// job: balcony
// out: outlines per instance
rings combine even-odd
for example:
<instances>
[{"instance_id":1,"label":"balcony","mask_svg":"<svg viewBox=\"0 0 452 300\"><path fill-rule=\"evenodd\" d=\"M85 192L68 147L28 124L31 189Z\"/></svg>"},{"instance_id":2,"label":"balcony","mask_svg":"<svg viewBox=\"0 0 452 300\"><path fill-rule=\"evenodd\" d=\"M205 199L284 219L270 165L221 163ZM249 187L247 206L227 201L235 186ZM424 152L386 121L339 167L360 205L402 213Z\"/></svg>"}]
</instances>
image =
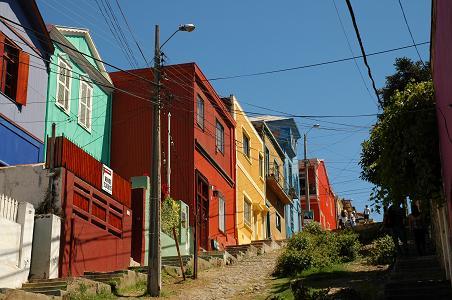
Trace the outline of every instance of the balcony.
<instances>
[{"instance_id":1,"label":"balcony","mask_svg":"<svg viewBox=\"0 0 452 300\"><path fill-rule=\"evenodd\" d=\"M309 184L309 193L312 197L312 195L316 195L317 193L316 189L316 185L314 184ZM300 188L300 195L302 196L306 195L306 193L305 184L303 183Z\"/></svg>"},{"instance_id":2,"label":"balcony","mask_svg":"<svg viewBox=\"0 0 452 300\"><path fill-rule=\"evenodd\" d=\"M282 180L282 177L279 172L272 172L266 176L266 181L267 187L271 189L277 196L280 199L283 204L292 204L292 200L285 188L285 182L286 181ZM283 185L282 187L281 183L282 181Z\"/></svg>"}]
</instances>

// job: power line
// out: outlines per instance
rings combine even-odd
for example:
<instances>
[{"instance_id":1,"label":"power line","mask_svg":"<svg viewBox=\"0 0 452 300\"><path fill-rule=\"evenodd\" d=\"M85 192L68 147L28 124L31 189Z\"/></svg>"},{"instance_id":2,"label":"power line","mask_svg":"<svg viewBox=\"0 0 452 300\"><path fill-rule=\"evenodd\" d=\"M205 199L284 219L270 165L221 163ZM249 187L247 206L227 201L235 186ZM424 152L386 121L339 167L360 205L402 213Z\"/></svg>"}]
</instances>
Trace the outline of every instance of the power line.
<instances>
[{"instance_id":1,"label":"power line","mask_svg":"<svg viewBox=\"0 0 452 300\"><path fill-rule=\"evenodd\" d=\"M207 79L207 81L212 81L232 79L236 78L249 77L264 75L284 72L315 67L337 63L352 60L358 58L363 58L366 56L361 55L357 56L327 61L317 63L285 68L259 72L227 76L217 77ZM415 46L413 45L408 45L406 46L398 47L380 51L374 52L367 54L367 56L373 56L392 52L410 48ZM431 42L424 42L416 44L418 46L428 44Z\"/></svg>"},{"instance_id":2,"label":"power line","mask_svg":"<svg viewBox=\"0 0 452 300\"><path fill-rule=\"evenodd\" d=\"M353 10L350 0L346 0L347 6L349 10L353 25L361 50L362 56L364 63L366 66L368 71L368 75L371 80L374 91L378 100L379 103L380 101L379 94L374 80L371 71L371 69L368 63L365 51L361 37L357 24Z\"/></svg>"},{"instance_id":3,"label":"power line","mask_svg":"<svg viewBox=\"0 0 452 300\"><path fill-rule=\"evenodd\" d=\"M347 43L350 53L354 58L355 54L354 53L350 42L340 15L338 8L335 2L335 0L332 0L341 28ZM378 104L372 96L368 87L365 81L364 77L358 64L356 59L353 59L354 63L355 66L360 76L362 82L369 95L369 96L372 100L377 106L378 108Z\"/></svg>"},{"instance_id":4,"label":"power line","mask_svg":"<svg viewBox=\"0 0 452 300\"><path fill-rule=\"evenodd\" d=\"M401 0L398 0L399 5L404 19L406 25L410 36L413 44L421 62L424 67L425 67L424 61L423 60L418 49L416 44L412 33L408 22L406 16L404 9L402 5Z\"/></svg>"},{"instance_id":5,"label":"power line","mask_svg":"<svg viewBox=\"0 0 452 300\"><path fill-rule=\"evenodd\" d=\"M118 0L115 0L120 12L131 35L140 53L144 60L146 65L149 66L149 63L146 58L131 28L120 5Z\"/></svg>"}]
</instances>

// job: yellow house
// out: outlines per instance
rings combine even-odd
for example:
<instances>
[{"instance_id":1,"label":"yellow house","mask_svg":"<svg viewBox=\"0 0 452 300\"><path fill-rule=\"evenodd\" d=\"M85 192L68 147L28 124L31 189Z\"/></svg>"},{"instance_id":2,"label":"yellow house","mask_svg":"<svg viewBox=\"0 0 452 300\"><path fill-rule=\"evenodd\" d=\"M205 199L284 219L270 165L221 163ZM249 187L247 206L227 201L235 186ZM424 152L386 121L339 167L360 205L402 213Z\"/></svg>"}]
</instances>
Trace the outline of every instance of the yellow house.
<instances>
[{"instance_id":1,"label":"yellow house","mask_svg":"<svg viewBox=\"0 0 452 300\"><path fill-rule=\"evenodd\" d=\"M284 161L285 155L271 131L266 124L265 121L250 119L253 125L261 138L263 145L262 153L263 155L263 173L265 181L265 185L264 189L265 193L265 203L269 210L266 214L264 222L263 221L265 232L263 237L278 240L286 239L285 209L284 208L286 204L291 204L291 197L284 191Z\"/></svg>"},{"instance_id":2,"label":"yellow house","mask_svg":"<svg viewBox=\"0 0 452 300\"><path fill-rule=\"evenodd\" d=\"M236 122L236 174L236 212L238 244L246 244L256 240L261 240L267 238L265 225L267 214L269 210L265 203L265 185L264 166L263 161L264 157L263 150L263 141L246 115L235 97L232 96L223 100L226 102L229 101L229 107L233 108L232 113Z\"/></svg>"}]
</instances>

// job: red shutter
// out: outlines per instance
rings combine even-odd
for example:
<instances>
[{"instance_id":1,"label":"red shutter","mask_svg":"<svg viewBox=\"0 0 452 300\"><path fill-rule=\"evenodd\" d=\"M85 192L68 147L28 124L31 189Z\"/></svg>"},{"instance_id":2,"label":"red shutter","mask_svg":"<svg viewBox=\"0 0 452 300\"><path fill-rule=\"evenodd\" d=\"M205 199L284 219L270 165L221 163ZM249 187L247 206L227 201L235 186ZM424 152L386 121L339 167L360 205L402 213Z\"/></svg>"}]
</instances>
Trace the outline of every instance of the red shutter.
<instances>
[{"instance_id":1,"label":"red shutter","mask_svg":"<svg viewBox=\"0 0 452 300\"><path fill-rule=\"evenodd\" d=\"M30 59L29 54L26 53L22 51L20 51L19 56L19 61L18 76L16 96L16 102L17 104L26 105L27 97L28 78L29 72L29 63Z\"/></svg>"},{"instance_id":2,"label":"red shutter","mask_svg":"<svg viewBox=\"0 0 452 300\"><path fill-rule=\"evenodd\" d=\"M4 46L5 44L5 36L1 31L0 34L0 90L3 91L4 84L3 65Z\"/></svg>"}]
</instances>

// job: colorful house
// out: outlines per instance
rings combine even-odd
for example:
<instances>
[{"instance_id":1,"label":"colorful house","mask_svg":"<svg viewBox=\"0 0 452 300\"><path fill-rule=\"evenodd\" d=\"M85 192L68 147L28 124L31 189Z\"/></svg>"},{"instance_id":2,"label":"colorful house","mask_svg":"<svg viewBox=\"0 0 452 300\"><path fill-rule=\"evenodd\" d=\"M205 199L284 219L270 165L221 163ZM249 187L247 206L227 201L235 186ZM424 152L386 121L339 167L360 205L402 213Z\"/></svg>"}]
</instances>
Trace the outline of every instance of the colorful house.
<instances>
[{"instance_id":1,"label":"colorful house","mask_svg":"<svg viewBox=\"0 0 452 300\"><path fill-rule=\"evenodd\" d=\"M292 203L285 206L286 214L286 234L288 239L295 233L299 232L301 229L301 214L299 181L297 151L297 144L301 136L295 121L293 118L274 116L262 116L254 118L257 120L264 120L277 140L285 155L284 164L284 188L286 193L289 194L292 199Z\"/></svg>"},{"instance_id":2,"label":"colorful house","mask_svg":"<svg viewBox=\"0 0 452 300\"><path fill-rule=\"evenodd\" d=\"M0 166L35 163L43 161L44 143L46 99L49 68L48 60L54 49L42 18L35 1L19 0L15 1L0 1L0 8L1 16L10 19L16 24L1 18L0 26Z\"/></svg>"},{"instance_id":3,"label":"colorful house","mask_svg":"<svg viewBox=\"0 0 452 300\"><path fill-rule=\"evenodd\" d=\"M449 280L452 282L452 147L450 131L452 119L451 99L452 95L452 89L450 82L452 75L452 63L450 50L452 46L452 38L451 34L452 26L452 5L451 1L443 0L432 0L431 40L430 57L435 94L440 148L441 167L443 186L443 192L447 203L436 210L432 208L432 214L437 215L431 219L437 221L436 226L439 233L437 239L439 252L442 258L441 262Z\"/></svg>"},{"instance_id":4,"label":"colorful house","mask_svg":"<svg viewBox=\"0 0 452 300\"><path fill-rule=\"evenodd\" d=\"M48 84L46 124L45 135L50 137L52 133L52 123L56 123L56 136L63 135L104 164L109 165L110 159L111 127L112 83L93 41L88 30L84 29L50 25L48 28L50 36L54 42L55 51L51 58L50 73Z\"/></svg>"},{"instance_id":5,"label":"colorful house","mask_svg":"<svg viewBox=\"0 0 452 300\"><path fill-rule=\"evenodd\" d=\"M237 244L236 227L236 202L235 185L236 181L235 144L235 122L230 112L197 65L192 63L163 67L164 79L162 91L161 134L162 156L164 162L162 182L170 188L170 195L173 199L180 200L188 204L190 213L189 223L193 233L196 227L196 242L201 250L222 249L228 245ZM126 178L150 173L151 161L152 111L151 102L143 99L153 99L153 86L148 82L153 79L152 70L147 68L129 71L133 74L148 79L144 80L124 72L109 73L115 86L128 91L139 97L115 91L113 106L112 149L111 164L113 169ZM167 132L169 122L171 131ZM170 122L168 117L171 113Z\"/></svg>"},{"instance_id":6,"label":"colorful house","mask_svg":"<svg viewBox=\"0 0 452 300\"><path fill-rule=\"evenodd\" d=\"M310 205L311 212L313 213L313 220L320 223L323 228L328 230L337 229L337 211L336 198L329 181L327 171L324 160L315 158L311 158L309 161L309 183ZM305 173L304 161L299 161L299 170L301 193L301 205L304 212L306 210Z\"/></svg>"},{"instance_id":7,"label":"colorful house","mask_svg":"<svg viewBox=\"0 0 452 300\"><path fill-rule=\"evenodd\" d=\"M237 140L236 155L236 161L237 165L236 172L236 189L237 209L236 209L238 244L246 244L256 240L260 240L268 238L266 226L265 225L269 209L266 205L265 196L264 155L263 148L263 141L248 118L237 100L233 95L228 98L224 98L225 103L232 108L232 113L236 122L235 135Z\"/></svg>"},{"instance_id":8,"label":"colorful house","mask_svg":"<svg viewBox=\"0 0 452 300\"><path fill-rule=\"evenodd\" d=\"M286 217L285 206L293 203L292 200L284 186L285 185L284 170L285 155L284 151L280 146L277 140L268 126L265 121L250 118L253 125L263 141L264 146L263 151L263 162L265 182L265 188L266 206L270 209L267 213L264 226L266 230L265 238L270 238L275 240L286 239Z\"/></svg>"}]
</instances>

